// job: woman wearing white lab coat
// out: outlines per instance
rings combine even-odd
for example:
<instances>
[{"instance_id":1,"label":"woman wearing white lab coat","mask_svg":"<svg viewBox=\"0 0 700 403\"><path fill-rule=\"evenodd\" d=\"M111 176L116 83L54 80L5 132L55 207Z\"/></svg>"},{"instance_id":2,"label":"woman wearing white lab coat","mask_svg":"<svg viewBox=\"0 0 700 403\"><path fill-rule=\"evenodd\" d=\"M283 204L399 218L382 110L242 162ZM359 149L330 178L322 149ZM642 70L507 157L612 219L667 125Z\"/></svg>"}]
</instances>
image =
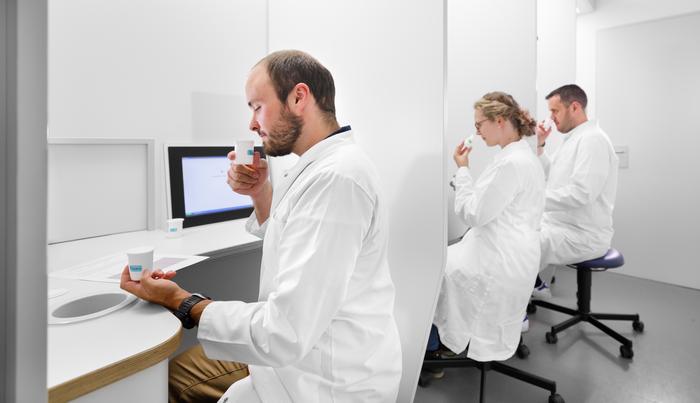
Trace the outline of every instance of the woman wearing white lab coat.
<instances>
[{"instance_id":1,"label":"woman wearing white lab coat","mask_svg":"<svg viewBox=\"0 0 700 403\"><path fill-rule=\"evenodd\" d=\"M455 211L471 228L460 242L449 247L445 273L434 319L442 343L454 352L459 353L469 346L467 356L478 361L504 360L512 356L517 347L527 304L539 268L540 250L538 230L543 211L545 182L542 167L532 148L523 137L534 134L535 122L509 94L494 92L486 95L475 103L475 127L487 145L502 148L476 181L471 176L468 158L471 148L461 144L455 149L454 158L459 168L455 176Z\"/></svg>"}]
</instances>

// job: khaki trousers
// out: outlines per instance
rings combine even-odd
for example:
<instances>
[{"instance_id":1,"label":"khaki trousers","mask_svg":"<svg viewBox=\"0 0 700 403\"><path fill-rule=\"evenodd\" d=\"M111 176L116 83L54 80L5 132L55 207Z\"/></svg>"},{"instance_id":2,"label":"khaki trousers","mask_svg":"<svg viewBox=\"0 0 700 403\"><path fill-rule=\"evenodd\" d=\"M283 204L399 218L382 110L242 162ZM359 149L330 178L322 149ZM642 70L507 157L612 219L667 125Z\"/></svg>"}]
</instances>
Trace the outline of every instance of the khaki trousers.
<instances>
[{"instance_id":1,"label":"khaki trousers","mask_svg":"<svg viewBox=\"0 0 700 403\"><path fill-rule=\"evenodd\" d=\"M169 364L169 403L176 403L193 402L191 403L217 402L220 398L233 383L249 375L247 365L240 363L214 360L207 358L201 345L198 344L172 359Z\"/></svg>"}]
</instances>

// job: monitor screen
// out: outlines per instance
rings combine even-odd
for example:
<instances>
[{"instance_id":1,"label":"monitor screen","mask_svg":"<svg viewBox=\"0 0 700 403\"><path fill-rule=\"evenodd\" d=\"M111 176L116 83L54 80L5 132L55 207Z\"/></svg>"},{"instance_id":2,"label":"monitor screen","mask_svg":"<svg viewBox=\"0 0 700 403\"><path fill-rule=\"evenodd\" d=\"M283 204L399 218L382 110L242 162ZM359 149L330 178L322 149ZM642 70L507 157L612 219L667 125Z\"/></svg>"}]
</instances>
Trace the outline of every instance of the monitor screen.
<instances>
[{"instance_id":1,"label":"monitor screen","mask_svg":"<svg viewBox=\"0 0 700 403\"><path fill-rule=\"evenodd\" d=\"M167 146L171 214L172 218L184 218L183 226L188 227L222 221L246 217L250 215L253 209L251 197L234 193L227 183L227 172L230 166L230 162L227 158L227 153L235 148L232 146ZM262 147L254 148L263 155Z\"/></svg>"},{"instance_id":2,"label":"monitor screen","mask_svg":"<svg viewBox=\"0 0 700 403\"><path fill-rule=\"evenodd\" d=\"M233 192L227 183L227 172L230 166L230 161L224 156L187 156L181 158L183 183L184 201L185 218L195 216L242 209L252 207L252 202L249 196L241 195Z\"/></svg>"}]
</instances>

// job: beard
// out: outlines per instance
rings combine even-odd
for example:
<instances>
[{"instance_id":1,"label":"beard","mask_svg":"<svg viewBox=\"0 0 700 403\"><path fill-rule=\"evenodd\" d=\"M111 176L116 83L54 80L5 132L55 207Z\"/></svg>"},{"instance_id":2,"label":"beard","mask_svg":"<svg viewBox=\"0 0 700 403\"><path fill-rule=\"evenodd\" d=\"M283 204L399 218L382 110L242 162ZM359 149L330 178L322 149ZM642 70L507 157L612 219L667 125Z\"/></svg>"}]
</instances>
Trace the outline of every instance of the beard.
<instances>
[{"instance_id":1,"label":"beard","mask_svg":"<svg viewBox=\"0 0 700 403\"><path fill-rule=\"evenodd\" d=\"M303 122L301 117L293 115L286 106L281 110L280 118L273 126L267 134L267 139L263 143L263 147L265 154L273 157L284 156L291 153L294 145L299 137L303 126Z\"/></svg>"},{"instance_id":2,"label":"beard","mask_svg":"<svg viewBox=\"0 0 700 403\"><path fill-rule=\"evenodd\" d=\"M560 133L565 134L570 132L574 127L573 122L572 124L573 119L571 116L571 114L567 111L562 118L557 126L557 129Z\"/></svg>"}]
</instances>

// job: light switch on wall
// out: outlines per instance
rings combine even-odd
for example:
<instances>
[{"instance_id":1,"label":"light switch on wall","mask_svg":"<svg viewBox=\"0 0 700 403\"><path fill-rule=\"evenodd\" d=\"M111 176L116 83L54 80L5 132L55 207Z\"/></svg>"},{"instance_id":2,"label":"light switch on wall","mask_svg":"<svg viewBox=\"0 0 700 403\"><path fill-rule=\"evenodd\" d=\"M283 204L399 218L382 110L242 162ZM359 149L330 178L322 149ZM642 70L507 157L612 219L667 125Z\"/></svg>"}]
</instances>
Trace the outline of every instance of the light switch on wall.
<instances>
[{"instance_id":1,"label":"light switch on wall","mask_svg":"<svg viewBox=\"0 0 700 403\"><path fill-rule=\"evenodd\" d=\"M614 146L614 149L617 156L619 160L619 168L621 169L630 167L629 166L629 147L627 146Z\"/></svg>"}]
</instances>

